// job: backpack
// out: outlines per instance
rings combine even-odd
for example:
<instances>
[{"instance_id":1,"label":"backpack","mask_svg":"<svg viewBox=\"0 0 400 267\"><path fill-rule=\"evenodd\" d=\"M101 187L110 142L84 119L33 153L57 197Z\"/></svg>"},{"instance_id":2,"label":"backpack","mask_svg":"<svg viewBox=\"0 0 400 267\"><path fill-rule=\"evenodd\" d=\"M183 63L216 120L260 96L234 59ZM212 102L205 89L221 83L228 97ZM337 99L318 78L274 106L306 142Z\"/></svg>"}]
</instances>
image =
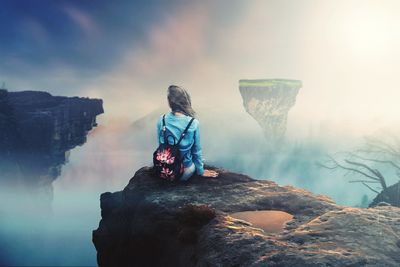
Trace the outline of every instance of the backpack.
<instances>
[{"instance_id":1,"label":"backpack","mask_svg":"<svg viewBox=\"0 0 400 267\"><path fill-rule=\"evenodd\" d=\"M162 120L162 129L164 136L164 143L160 144L153 154L153 161L155 174L159 177L164 180L173 181L179 180L183 173L184 168L183 166L181 154L179 149L179 145L181 141L187 132L192 123L195 118L192 118L182 133L177 143L173 135L167 136L166 130L165 117L164 113ZM173 136L174 144L172 145L168 143L168 137Z\"/></svg>"}]
</instances>

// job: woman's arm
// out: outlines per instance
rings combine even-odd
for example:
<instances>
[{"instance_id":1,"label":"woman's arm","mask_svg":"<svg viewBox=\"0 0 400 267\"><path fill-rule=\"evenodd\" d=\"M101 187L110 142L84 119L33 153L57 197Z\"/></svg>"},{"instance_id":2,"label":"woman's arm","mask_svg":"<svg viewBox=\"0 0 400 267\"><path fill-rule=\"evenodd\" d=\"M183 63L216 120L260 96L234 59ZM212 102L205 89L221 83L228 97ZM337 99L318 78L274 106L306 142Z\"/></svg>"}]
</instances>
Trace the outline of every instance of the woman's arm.
<instances>
[{"instance_id":1,"label":"woman's arm","mask_svg":"<svg viewBox=\"0 0 400 267\"><path fill-rule=\"evenodd\" d=\"M199 123L198 123L197 127L194 133L194 143L191 149L192 154L194 163L196 168L196 173L199 175L203 175L204 171L203 164L202 152L200 140L200 136Z\"/></svg>"}]
</instances>

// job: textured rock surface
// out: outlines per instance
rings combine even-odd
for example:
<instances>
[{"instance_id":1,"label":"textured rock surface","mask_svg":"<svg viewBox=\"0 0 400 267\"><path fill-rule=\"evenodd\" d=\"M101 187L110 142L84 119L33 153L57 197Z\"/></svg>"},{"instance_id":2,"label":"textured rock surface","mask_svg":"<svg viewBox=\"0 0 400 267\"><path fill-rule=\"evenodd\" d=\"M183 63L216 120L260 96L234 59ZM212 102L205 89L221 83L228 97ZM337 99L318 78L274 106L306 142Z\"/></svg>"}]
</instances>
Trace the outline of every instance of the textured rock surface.
<instances>
[{"instance_id":1,"label":"textured rock surface","mask_svg":"<svg viewBox=\"0 0 400 267\"><path fill-rule=\"evenodd\" d=\"M0 182L15 183L37 186L48 186L60 173L62 164L66 162L69 150L85 143L87 134L96 124L96 116L103 113L102 100L74 97L63 97L53 96L48 93L36 91L8 92L0 89Z\"/></svg>"},{"instance_id":2,"label":"textured rock surface","mask_svg":"<svg viewBox=\"0 0 400 267\"><path fill-rule=\"evenodd\" d=\"M386 203L393 206L400 207L400 182L399 182L387 187L386 189L381 191L374 199L370 205L370 207L373 207L380 204L383 205Z\"/></svg>"},{"instance_id":3,"label":"textured rock surface","mask_svg":"<svg viewBox=\"0 0 400 267\"><path fill-rule=\"evenodd\" d=\"M266 139L274 142L282 139L285 134L288 115L289 110L294 106L298 92L302 85L300 81L292 80L273 79L271 80L239 80L239 89L243 99L243 104L246 110L259 124L263 130Z\"/></svg>"},{"instance_id":4,"label":"textured rock surface","mask_svg":"<svg viewBox=\"0 0 400 267\"><path fill-rule=\"evenodd\" d=\"M329 198L289 186L282 187L271 181L258 181L246 176L221 170L219 179L207 179L200 177L193 177L189 183L167 184L152 176L151 168L144 167L138 171L123 191L119 192L101 194L101 209L102 219L97 230L93 231L93 241L98 253L98 262L100 266L299 266L400 266L400 245L398 233L400 229L400 209L395 207L382 207L363 209L338 206ZM283 232L272 234L266 233L247 222L229 217L230 213L249 210L282 210L294 215L294 219L287 223Z\"/></svg>"}]
</instances>

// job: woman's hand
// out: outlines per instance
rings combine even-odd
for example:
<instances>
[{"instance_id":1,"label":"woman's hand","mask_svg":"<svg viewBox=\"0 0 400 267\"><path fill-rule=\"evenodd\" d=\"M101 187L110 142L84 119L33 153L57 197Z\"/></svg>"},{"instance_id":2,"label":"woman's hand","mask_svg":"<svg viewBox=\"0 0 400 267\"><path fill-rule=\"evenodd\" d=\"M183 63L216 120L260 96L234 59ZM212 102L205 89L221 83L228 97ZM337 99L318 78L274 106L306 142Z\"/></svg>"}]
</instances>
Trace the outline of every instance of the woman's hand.
<instances>
[{"instance_id":1,"label":"woman's hand","mask_svg":"<svg viewBox=\"0 0 400 267\"><path fill-rule=\"evenodd\" d=\"M203 175L201 176L205 177L209 177L214 178L218 176L218 173L217 172L213 170L209 170L205 169Z\"/></svg>"}]
</instances>

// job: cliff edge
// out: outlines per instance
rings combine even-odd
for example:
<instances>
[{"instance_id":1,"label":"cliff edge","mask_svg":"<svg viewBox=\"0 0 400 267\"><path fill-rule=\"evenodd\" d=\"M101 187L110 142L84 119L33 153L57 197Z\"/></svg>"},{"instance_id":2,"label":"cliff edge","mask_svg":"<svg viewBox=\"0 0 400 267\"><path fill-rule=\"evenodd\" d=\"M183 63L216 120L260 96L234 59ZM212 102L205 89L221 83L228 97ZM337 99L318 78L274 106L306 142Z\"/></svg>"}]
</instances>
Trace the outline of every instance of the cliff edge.
<instances>
[{"instance_id":1,"label":"cliff edge","mask_svg":"<svg viewBox=\"0 0 400 267\"><path fill-rule=\"evenodd\" d=\"M400 208L388 206L364 209L339 206L327 197L289 186L280 186L273 182L265 180L255 180L247 176L219 169L220 175L217 179L198 177L193 177L188 183L168 184L152 176L152 168L144 167L137 171L123 191L112 193L108 192L101 195L101 219L98 229L93 232L93 242L96 248L99 266L300 266L400 266L400 241L397 233L400 229ZM276 210L286 212L293 215L293 219L282 224L283 229L274 232L258 227L257 223L235 218L239 211Z\"/></svg>"},{"instance_id":2,"label":"cliff edge","mask_svg":"<svg viewBox=\"0 0 400 267\"><path fill-rule=\"evenodd\" d=\"M0 182L8 184L22 184L29 187L51 187L51 182L60 175L61 167L68 159L69 151L73 148L86 142L88 132L97 125L96 117L104 112L102 100L77 97L71 97L53 96L46 92L34 91L9 92L0 88Z\"/></svg>"}]
</instances>

